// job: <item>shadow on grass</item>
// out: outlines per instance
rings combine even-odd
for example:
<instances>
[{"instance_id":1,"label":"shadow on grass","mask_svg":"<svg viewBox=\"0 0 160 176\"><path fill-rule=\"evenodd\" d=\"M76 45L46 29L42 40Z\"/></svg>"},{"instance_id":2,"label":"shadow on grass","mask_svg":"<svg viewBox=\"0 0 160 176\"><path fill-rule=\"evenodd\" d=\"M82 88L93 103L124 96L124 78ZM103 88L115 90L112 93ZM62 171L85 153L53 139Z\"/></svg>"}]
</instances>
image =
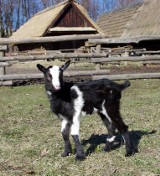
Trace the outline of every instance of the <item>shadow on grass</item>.
<instances>
[{"instance_id":1,"label":"shadow on grass","mask_svg":"<svg viewBox=\"0 0 160 176\"><path fill-rule=\"evenodd\" d=\"M88 144L90 144L90 145L86 152L86 156L90 155L91 153L95 152L95 151L100 144L104 144L106 143L107 135L105 134L98 135L92 134L89 139L86 140L82 140L82 145L84 146ZM130 136L133 146L135 153L139 152L138 151L138 146L140 141L143 136L147 135L151 135L156 133L156 131L154 130L150 132L146 131L143 131L137 130L135 131L131 131L129 132ZM120 134L118 132L116 135L116 138L111 150L114 150L118 148L123 144L124 144L124 142Z\"/></svg>"}]
</instances>

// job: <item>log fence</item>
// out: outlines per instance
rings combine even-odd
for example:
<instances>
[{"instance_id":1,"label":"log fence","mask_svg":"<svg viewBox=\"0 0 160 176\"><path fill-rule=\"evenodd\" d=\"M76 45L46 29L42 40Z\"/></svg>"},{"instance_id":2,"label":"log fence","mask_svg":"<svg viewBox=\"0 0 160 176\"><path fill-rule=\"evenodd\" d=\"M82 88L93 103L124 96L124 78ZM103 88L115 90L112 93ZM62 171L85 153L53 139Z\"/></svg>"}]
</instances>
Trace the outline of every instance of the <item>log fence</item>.
<instances>
[{"instance_id":1,"label":"log fence","mask_svg":"<svg viewBox=\"0 0 160 176\"><path fill-rule=\"evenodd\" d=\"M7 49L9 44L13 44L16 43L16 44L29 42L29 41L33 43L44 42L54 42L59 41L63 39L61 38L63 37L58 38L52 37L50 38L48 37L44 39L23 39L23 41L16 41L12 39L0 39L0 86L5 85L12 85L12 81L17 80L40 79L44 77L41 73L31 74L17 74L7 75L5 69L6 71L6 67L9 67L13 65L16 61L22 62L29 61L48 60L63 59L61 60L70 59L74 61L74 60L79 59L77 60L82 60L89 63L95 64L95 70L91 71L79 71L65 72L64 75L66 77L89 76L91 76L93 80L98 79L104 78L108 78L113 80L128 79L139 79L156 78L160 78L160 72L158 73L125 74L117 75L109 75L110 71L108 70L101 70L101 64L106 64L114 62L118 62L119 63L123 61L128 62L133 62L156 63L156 64L160 62L160 51L155 51L149 52L144 49L142 49L136 52L139 52L140 56L130 56L128 53L132 50L124 49L123 50L123 51L127 52L127 54L123 54L118 56L115 56L113 51L108 50L108 52L102 52L101 43L104 43L102 42L98 42L98 43L95 48L94 52L84 53L75 53L77 52L71 53L51 52L48 54L38 55L33 53L22 55L16 55L8 56L10 55L5 56L5 52ZM90 40L88 41L93 41L92 38L94 36L90 36ZM62 40L66 40L64 41L69 40L71 39L66 38ZM99 38L98 34L96 38ZM82 36L80 36L84 38L86 37ZM100 41L100 39L95 40Z\"/></svg>"}]
</instances>

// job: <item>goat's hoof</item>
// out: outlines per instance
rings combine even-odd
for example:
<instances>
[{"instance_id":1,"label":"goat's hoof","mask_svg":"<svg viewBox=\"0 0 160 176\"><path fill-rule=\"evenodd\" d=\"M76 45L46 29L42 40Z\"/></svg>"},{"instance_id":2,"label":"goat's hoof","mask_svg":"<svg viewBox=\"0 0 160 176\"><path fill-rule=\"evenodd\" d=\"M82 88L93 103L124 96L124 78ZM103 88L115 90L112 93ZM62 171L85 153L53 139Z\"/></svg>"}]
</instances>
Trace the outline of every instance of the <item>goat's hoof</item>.
<instances>
[{"instance_id":1,"label":"goat's hoof","mask_svg":"<svg viewBox=\"0 0 160 176\"><path fill-rule=\"evenodd\" d=\"M76 155L75 160L77 161L81 161L85 160L86 156L84 154L82 155Z\"/></svg>"},{"instance_id":2,"label":"goat's hoof","mask_svg":"<svg viewBox=\"0 0 160 176\"><path fill-rule=\"evenodd\" d=\"M111 151L111 147L109 146L105 146L103 149L104 152L110 152Z\"/></svg>"},{"instance_id":3,"label":"goat's hoof","mask_svg":"<svg viewBox=\"0 0 160 176\"><path fill-rule=\"evenodd\" d=\"M60 156L65 157L66 157L70 155L72 153L70 152L65 152Z\"/></svg>"},{"instance_id":4,"label":"goat's hoof","mask_svg":"<svg viewBox=\"0 0 160 176\"><path fill-rule=\"evenodd\" d=\"M126 153L125 156L126 157L132 156L136 153L134 151L130 151Z\"/></svg>"}]
</instances>

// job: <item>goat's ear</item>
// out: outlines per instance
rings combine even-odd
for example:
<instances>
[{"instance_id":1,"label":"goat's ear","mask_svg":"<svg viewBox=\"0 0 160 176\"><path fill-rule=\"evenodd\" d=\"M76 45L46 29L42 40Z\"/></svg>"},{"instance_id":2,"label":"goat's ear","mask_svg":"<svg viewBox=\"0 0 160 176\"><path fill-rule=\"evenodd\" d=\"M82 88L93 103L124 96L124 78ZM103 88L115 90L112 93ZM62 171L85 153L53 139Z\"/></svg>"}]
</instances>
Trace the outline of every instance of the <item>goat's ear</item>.
<instances>
[{"instance_id":1,"label":"goat's ear","mask_svg":"<svg viewBox=\"0 0 160 176\"><path fill-rule=\"evenodd\" d=\"M37 64L37 67L41 72L45 73L46 72L46 68L42 65L41 64Z\"/></svg>"},{"instance_id":2,"label":"goat's ear","mask_svg":"<svg viewBox=\"0 0 160 176\"><path fill-rule=\"evenodd\" d=\"M69 59L65 64L61 66L61 68L63 71L70 65L71 61Z\"/></svg>"}]
</instances>

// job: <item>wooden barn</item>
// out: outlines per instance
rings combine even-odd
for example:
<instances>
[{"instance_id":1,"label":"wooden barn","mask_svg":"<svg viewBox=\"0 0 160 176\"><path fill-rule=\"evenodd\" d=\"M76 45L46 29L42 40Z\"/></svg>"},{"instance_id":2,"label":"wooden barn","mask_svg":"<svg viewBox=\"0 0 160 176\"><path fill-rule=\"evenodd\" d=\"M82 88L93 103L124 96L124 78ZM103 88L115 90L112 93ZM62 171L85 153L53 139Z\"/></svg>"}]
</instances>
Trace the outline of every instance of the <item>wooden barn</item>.
<instances>
[{"instance_id":1,"label":"wooden barn","mask_svg":"<svg viewBox=\"0 0 160 176\"><path fill-rule=\"evenodd\" d=\"M117 10L107 13L103 14L97 21L97 24L108 38L115 38L117 39L114 45L119 45L132 44L133 47L138 48L146 48L146 50L160 50L160 44L159 46L160 38L160 1L158 0L144 0L144 2L131 6L130 7ZM118 39L119 40L119 44L118 43Z\"/></svg>"},{"instance_id":2,"label":"wooden barn","mask_svg":"<svg viewBox=\"0 0 160 176\"><path fill-rule=\"evenodd\" d=\"M28 21L15 32L11 37L13 39L19 39L19 40L28 38L43 37L63 36L74 35L72 34L79 35L86 35L86 40L84 38L83 40L62 42L52 43L51 42L35 44L24 44L18 45L18 49L21 51L37 49L54 50L60 49L77 48L84 46L84 43L87 39L87 36L91 34L102 34L102 33L99 27L95 24L86 11L80 4L73 0L66 0L66 1L45 9L42 11L36 14Z\"/></svg>"}]
</instances>

